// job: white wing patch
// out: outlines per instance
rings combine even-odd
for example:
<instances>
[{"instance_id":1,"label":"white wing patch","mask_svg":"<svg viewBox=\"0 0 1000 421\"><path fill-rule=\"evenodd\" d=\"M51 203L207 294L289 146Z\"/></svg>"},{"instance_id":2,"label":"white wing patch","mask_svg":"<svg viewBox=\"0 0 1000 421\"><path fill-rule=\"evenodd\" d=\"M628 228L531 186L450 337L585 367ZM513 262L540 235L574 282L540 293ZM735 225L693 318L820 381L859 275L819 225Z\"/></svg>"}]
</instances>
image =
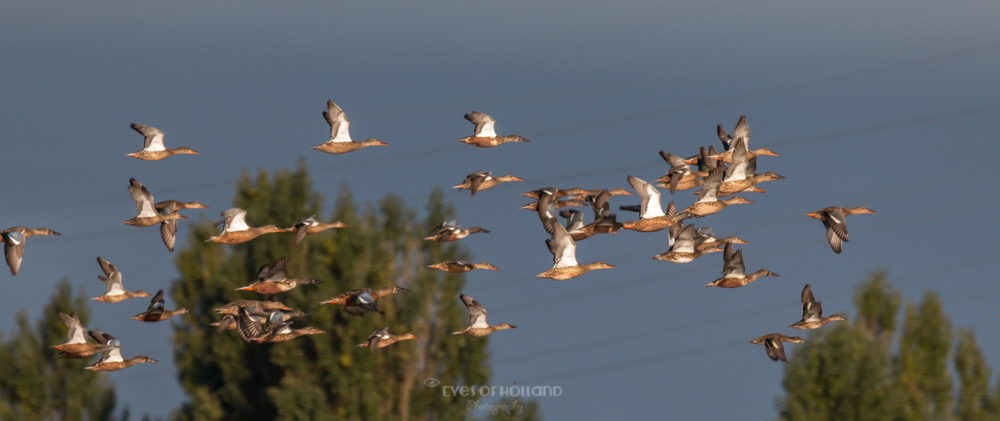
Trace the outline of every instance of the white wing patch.
<instances>
[{"instance_id":1,"label":"white wing patch","mask_svg":"<svg viewBox=\"0 0 1000 421\"><path fill-rule=\"evenodd\" d=\"M474 328L488 328L489 326L487 321L485 312L472 316L472 320L469 327Z\"/></svg>"},{"instance_id":2,"label":"white wing patch","mask_svg":"<svg viewBox=\"0 0 1000 421\"><path fill-rule=\"evenodd\" d=\"M483 122L481 129L476 132L475 137L497 137L495 130L495 122L491 121Z\"/></svg>"},{"instance_id":3,"label":"white wing patch","mask_svg":"<svg viewBox=\"0 0 1000 421\"><path fill-rule=\"evenodd\" d=\"M349 121L345 120L339 120L333 127L331 139L330 138L329 142L352 142L349 132Z\"/></svg>"},{"instance_id":4,"label":"white wing patch","mask_svg":"<svg viewBox=\"0 0 1000 421\"><path fill-rule=\"evenodd\" d=\"M112 275L107 286L106 295L121 295L125 294L121 279L121 275L116 273Z\"/></svg>"},{"instance_id":5,"label":"white wing patch","mask_svg":"<svg viewBox=\"0 0 1000 421\"><path fill-rule=\"evenodd\" d=\"M141 218L145 218L154 217L158 215L151 201L147 198L143 198L137 202L140 208L137 216Z\"/></svg>"},{"instance_id":6,"label":"white wing patch","mask_svg":"<svg viewBox=\"0 0 1000 421\"><path fill-rule=\"evenodd\" d=\"M124 361L124 360L121 354L121 350L119 346L114 346L109 350L108 350L104 357L99 363L111 363L120 362Z\"/></svg>"},{"instance_id":7,"label":"white wing patch","mask_svg":"<svg viewBox=\"0 0 1000 421\"><path fill-rule=\"evenodd\" d=\"M665 216L661 203L661 193L648 183L643 185L645 194L643 196L644 201L642 206L643 210L642 214L640 215L640 219L657 217L661 216Z\"/></svg>"},{"instance_id":8,"label":"white wing patch","mask_svg":"<svg viewBox=\"0 0 1000 421\"><path fill-rule=\"evenodd\" d=\"M250 228L245 221L246 212L240 212L232 217L225 225L223 232L229 232L244 231Z\"/></svg>"},{"instance_id":9,"label":"white wing patch","mask_svg":"<svg viewBox=\"0 0 1000 421\"><path fill-rule=\"evenodd\" d=\"M162 151L166 149L164 145L164 136L163 132L159 132L150 137L148 141L148 145L144 149L145 151L152 152Z\"/></svg>"}]
</instances>

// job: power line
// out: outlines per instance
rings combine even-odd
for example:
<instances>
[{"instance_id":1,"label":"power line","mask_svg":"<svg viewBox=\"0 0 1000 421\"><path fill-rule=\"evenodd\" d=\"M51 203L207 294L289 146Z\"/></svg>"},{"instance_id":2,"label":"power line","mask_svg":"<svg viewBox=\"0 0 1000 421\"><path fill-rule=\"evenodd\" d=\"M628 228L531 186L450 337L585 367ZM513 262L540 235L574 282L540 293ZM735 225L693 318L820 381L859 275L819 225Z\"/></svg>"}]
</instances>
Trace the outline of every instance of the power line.
<instances>
[{"instance_id":1,"label":"power line","mask_svg":"<svg viewBox=\"0 0 1000 421\"><path fill-rule=\"evenodd\" d=\"M742 316L771 313L796 308L788 305L789 299L764 305L738 310L714 317L705 318L691 322L666 325L654 330L646 329L598 339L592 339L498 359L494 359L493 363L502 366L609 346L620 346L624 342L646 339L652 336L681 332L728 322ZM580 369L575 369L523 380L523 384L537 384L541 382L566 379L667 361L720 352L730 346L741 345L746 341L728 341L692 348L671 351L637 359L633 359ZM889 281L895 282L928 278L962 270L996 261L1000 253L987 253L982 255L959 262L946 263ZM151 373L127 375L117 378L116 382L129 382L141 379L164 376L175 373L168 369L158 369ZM986 294L1000 291L1000 287L989 287L963 296L961 300L981 298ZM826 291L824 295L830 297L844 296L848 291L847 286Z\"/></svg>"},{"instance_id":2,"label":"power line","mask_svg":"<svg viewBox=\"0 0 1000 421\"><path fill-rule=\"evenodd\" d=\"M563 371L547 375L542 375L522 380L523 384L537 384L641 366L714 353L744 342L730 341L673 351L625 361L620 361L594 366ZM921 273L908 276L902 279L918 279L938 275L987 263L993 263L1000 254L993 253L984 255L958 263L943 265ZM611 344L618 345L624 341L639 339L644 339L650 336L649 331L644 331L627 335L620 335L614 343L606 339L600 342L593 341L583 344L577 344L572 350L569 345L544 351L554 355L560 355L569 352L595 348ZM973 294L969 294L964 300L980 298L985 294L1000 291L1000 287L991 287L982 289ZM718 323L718 321L710 321L686 328L676 329L666 333L671 333ZM846 292L843 288L829 293L833 295L840 295ZM522 355L520 359L528 360L538 358L538 356ZM772 304L771 311L777 311L781 304ZM762 310L759 312L771 312Z\"/></svg>"},{"instance_id":3,"label":"power line","mask_svg":"<svg viewBox=\"0 0 1000 421\"><path fill-rule=\"evenodd\" d=\"M954 110L932 113L884 122L880 122L864 126L837 131L819 135L809 136L777 141L771 144L778 146L787 145L791 147L823 141L893 130L922 125L983 113L1000 109L1000 101L990 103L966 107Z\"/></svg>"},{"instance_id":4,"label":"power line","mask_svg":"<svg viewBox=\"0 0 1000 421\"><path fill-rule=\"evenodd\" d=\"M559 294L559 301L564 302L581 299L643 285L647 282L665 276L661 273L653 273L649 275L596 288L569 293ZM804 239L795 243L789 243L778 249L755 251L755 258L761 258L779 256L794 252L801 252L811 245L815 247L827 247L817 238L822 238L822 231L817 227L815 239ZM928 217L941 213L936 209L930 209L898 219L893 224L884 224L868 232L875 233L916 221L925 221ZM543 297L533 301L526 301L510 306L497 306L495 311L503 313L513 312L543 308L549 303L551 297ZM985 206L1000 200L1000 195L984 198L979 198L954 205L952 209L962 210ZM672 275L691 273L697 271L695 267L685 266L687 267L671 272Z\"/></svg>"},{"instance_id":5,"label":"power line","mask_svg":"<svg viewBox=\"0 0 1000 421\"><path fill-rule=\"evenodd\" d=\"M791 146L904 128L977 114L1000 108L999 102L911 117L811 136L779 140L773 144ZM658 162L654 164L638 165L631 164L609 166L578 171L548 178L552 180L574 180L582 178L617 173L622 173L648 167L664 167L665 165ZM951 173L946 176L936 176L927 181L915 182L902 187L895 187L886 191L864 196L868 198L884 198L891 193L973 176L989 171L991 169L979 166L960 173ZM15 209L7 214L28 213L50 208L69 209L107 203L113 199L123 199L124 194L83 200L27 206ZM103 230L80 233L65 233L59 242L90 241L106 238L119 238L134 235L141 235L140 231L127 228L123 228L112 231ZM164 189L168 191L202 191L218 188L223 184L229 185L237 183L237 179L194 184ZM393 158L370 158L347 164L332 164L318 172L331 172L363 166ZM448 148L443 146L420 152L427 155L435 155ZM405 201L417 200L418 195L400 196ZM412 153L400 153L395 156L413 157ZM40 243L32 247L38 247L49 243Z\"/></svg>"},{"instance_id":6,"label":"power line","mask_svg":"<svg viewBox=\"0 0 1000 421\"><path fill-rule=\"evenodd\" d=\"M993 52L1000 49L1000 42L990 42L984 44L906 60L850 71L835 75L805 80L775 87L752 90L741 93L694 101L640 113L625 114L588 123L573 124L540 131L535 136L592 130L609 126L620 125L675 114L737 102L782 95L897 71Z\"/></svg>"},{"instance_id":7,"label":"power line","mask_svg":"<svg viewBox=\"0 0 1000 421\"><path fill-rule=\"evenodd\" d=\"M987 112L999 108L1000 103L992 103L949 111L890 121L818 135L780 141L775 144L794 146L844 137L891 130ZM915 65L924 64L919 60L911 60L848 73L833 77L816 79L775 89L753 91L740 95L706 100L669 108L654 115L640 114L623 117L631 119L643 119L680 111L686 106L699 107L780 94L838 82L852 77L893 71L906 64ZM571 378L583 375L616 370L666 360L684 358L692 355L718 352L732 341L714 344L691 349L674 351L633 360L602 365L585 371L571 370L543 377L549 379ZM412 158L416 153L407 152L388 157L371 158L344 164L332 164L320 167L317 173L335 172L391 160ZM923 59L931 63L1000 49L1000 42ZM141 234L138 230L123 228L111 232L103 231L76 235L77 239L67 235L67 241L91 240L103 233L106 238ZM184 191L202 191L233 183L236 179L209 183L201 183L183 186ZM82 206L89 206L120 198L125 195L106 196L108 197L92 198L76 202ZM584 344L578 344L572 350L567 345L549 351L558 354L568 350L578 351L596 343L592 340ZM446 150L453 150L452 146L443 146L420 151L416 155L436 155ZM635 165L607 167L599 170L606 174L634 169ZM693 328L688 325L676 324L663 327L667 333ZM594 174L596 170L588 170L560 176L567 179ZM725 321L722 316L703 320L704 324L716 324ZM625 334L601 341L601 346L609 342L624 340ZM973 207L981 206L983 202L989 203L997 198L987 197L979 200ZM14 212L29 212L39 207L22 207ZM595 123L575 126L586 128L603 123ZM603 124L608 125L621 124L606 119ZM130 375L116 380L122 382L130 381ZM550 129L564 134L566 129ZM893 226L904 225L898 220ZM649 335L647 331L635 336ZM48 203L45 208L57 206ZM970 267L962 262L961 268ZM168 370L164 369L162 374L167 374ZM964 209L969 207L956 205ZM991 259L997 256L987 255ZM527 356L527 359L539 358ZM150 377L148 373L141 377ZM616 290L622 286L615 285ZM785 253L784 248L779 254Z\"/></svg>"},{"instance_id":8,"label":"power line","mask_svg":"<svg viewBox=\"0 0 1000 421\"><path fill-rule=\"evenodd\" d=\"M883 199L902 196L918 189L929 189L938 185L950 183L955 180L971 178L992 171L991 167L975 166L961 172L953 172L943 176L935 174L925 179L916 180L901 186L895 186L853 199L853 201L865 202L875 199ZM777 215L773 218L766 221L756 222L745 229L740 235L755 232L769 230L777 226L785 225L803 216L800 213L793 211L786 214ZM633 261L644 257L630 251L625 251L619 254L606 257L609 262ZM521 278L517 277L499 281L479 289L482 293L506 288L514 281ZM960 210L969 204L982 203L978 200L971 200L954 206ZM935 211L931 210L920 214L921 218L927 215L933 215ZM803 240L802 245L807 245Z\"/></svg>"},{"instance_id":9,"label":"power line","mask_svg":"<svg viewBox=\"0 0 1000 421\"><path fill-rule=\"evenodd\" d=\"M624 115L589 123L582 123L539 130L535 136L556 135L617 125L702 108L763 97L774 96L900 70L988 53L1000 49L1000 42L991 42L979 45L847 72L838 75L816 78L773 88L760 89L739 94L691 102L651 111ZM779 146L792 143L811 143L835 138L853 136L901 128L907 126L951 119L990 111L1000 107L1000 102L870 125L821 135L790 139L773 143ZM373 164L433 155L455 150L449 146L444 145L429 148L355 160L347 163L340 162L318 167L317 173L331 173L364 167ZM5 209L6 214L30 213L53 208L73 208L95 206L117 200L122 196L115 194L68 201L60 201L41 204L35 203ZM166 187L162 189L165 194L198 192L220 188L235 183L239 179L228 179L195 183L180 186ZM623 167L617 166L605 170L634 169L636 166ZM592 171L584 171L572 175L587 176Z\"/></svg>"}]
</instances>

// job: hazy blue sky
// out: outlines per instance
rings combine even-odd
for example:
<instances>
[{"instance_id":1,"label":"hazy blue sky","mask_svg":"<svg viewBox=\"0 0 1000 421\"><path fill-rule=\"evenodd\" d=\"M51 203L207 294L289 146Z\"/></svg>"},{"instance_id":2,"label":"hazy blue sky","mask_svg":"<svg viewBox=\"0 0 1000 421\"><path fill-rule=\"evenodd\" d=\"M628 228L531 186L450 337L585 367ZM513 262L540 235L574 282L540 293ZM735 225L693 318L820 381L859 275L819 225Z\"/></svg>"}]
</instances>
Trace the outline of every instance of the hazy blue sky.
<instances>
[{"instance_id":1,"label":"hazy blue sky","mask_svg":"<svg viewBox=\"0 0 1000 421\"><path fill-rule=\"evenodd\" d=\"M464 240L477 261L489 260L502 271L469 274L467 292L488 307L491 321L509 321L520 329L492 336L494 384L559 385L563 396L539 399L548 419L644 417L764 420L774 416L783 368L745 340L783 328L799 318L799 290L809 282L828 313L853 311L852 294L857 283L881 268L911 302L928 290L938 291L955 326L974 328L989 363L1000 369L996 272L1000 268L995 211L1000 195L990 175L1000 150L995 139L1000 113L1000 3L986 1L902 2L703 1L699 2L462 1L396 2L75 2L6 2L0 9L0 141L6 177L0 202L0 226L49 226L65 235L30 239L20 274L2 281L0 328L8 332L21 309L36 317L58 279L66 277L95 297L103 292L95 257L100 254L121 268L128 288L151 290L168 287L178 276L155 228L139 229L120 224L135 214L127 179L136 176L160 199L200 200L212 207L199 215L212 219L229 206L240 170L291 168L303 158L329 205L341 185L349 186L362 203L394 192L419 209L433 186L452 186L477 169L516 174L528 181L476 194L448 193L462 224L484 226L494 233ZM741 113L749 116L753 147L770 147L782 156L758 160L759 171L776 171L788 179L763 186L765 195L747 195L756 202L696 221L752 243L742 248L748 271L766 267L781 274L733 291L704 288L723 267L718 254L682 266L649 259L667 248L666 234L619 233L579 243L579 261L603 260L619 267L562 283L534 278L552 265L536 215L517 208L528 201L518 194L541 186L626 187L627 174L653 180L667 170L656 151L692 155L700 145L717 144L715 124L731 128ZM128 319L148 304L138 300L114 305L93 303L91 324L120 337L125 355L147 354L162 362L108 375L133 413L165 416L184 399L173 368L168 324L142 325ZM354 138L379 137L392 146L335 156L309 150L329 136L321 112L328 97L346 110ZM868 205L880 214L850 218L851 239L841 256L829 251L821 224L803 214L830 205ZM473 131L461 115L476 109L496 117L498 132L523 134L534 141L484 151L454 142ZM123 156L142 147L131 121L163 128L168 146L191 146L202 154L146 163ZM688 192L674 196L683 207L694 200ZM182 224L178 246L183 248L188 232Z\"/></svg>"}]
</instances>

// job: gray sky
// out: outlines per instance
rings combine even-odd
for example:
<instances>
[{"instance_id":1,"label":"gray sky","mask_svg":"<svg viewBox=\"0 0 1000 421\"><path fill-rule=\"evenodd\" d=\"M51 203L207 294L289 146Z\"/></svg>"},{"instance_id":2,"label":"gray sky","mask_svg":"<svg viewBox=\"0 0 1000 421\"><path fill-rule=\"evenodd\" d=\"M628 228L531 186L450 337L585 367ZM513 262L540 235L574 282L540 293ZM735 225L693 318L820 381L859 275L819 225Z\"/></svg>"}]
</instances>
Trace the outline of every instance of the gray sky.
<instances>
[{"instance_id":1,"label":"gray sky","mask_svg":"<svg viewBox=\"0 0 1000 421\"><path fill-rule=\"evenodd\" d=\"M466 291L488 307L491 321L509 321L520 329L492 336L494 384L560 385L563 396L539 399L547 418L659 416L681 419L769 419L781 390L782 367L745 340L783 328L799 318L798 291L809 282L828 313L852 313L854 286L880 268L911 302L928 290L940 292L953 325L973 328L991 365L1000 366L994 302L998 228L992 210L1000 197L988 177L999 151L993 138L1000 106L996 77L1000 72L1000 5L994 2L689 2L376 2L170 2L62 2L8 2L0 15L0 78L0 135L7 177L0 206L2 225L50 226L64 236L29 240L20 275L5 281L0 299L0 328L8 331L21 308L36 317L55 283L66 276L93 296L101 295L97 254L119 265L129 288L156 291L178 278L156 230L123 226L135 210L126 190L129 177L137 177L160 199L200 200L212 207L200 214L212 219L229 206L240 170L291 168L303 157L329 209L339 187L347 184L362 203L394 192L421 209L432 186L452 186L477 169L516 174L528 180L470 196L448 192L463 225L483 225L494 233L463 240L477 261L489 260L502 271L468 274ZM733 291L704 288L722 269L717 254L681 266L649 259L667 248L665 233L604 235L578 244L580 262L600 260L619 266L562 283L534 278L552 265L536 215L517 208L528 201L518 194L541 186L626 187L627 174L653 180L667 170L656 151L688 155L716 141L715 124L732 127L741 113L749 116L753 147L770 147L782 156L760 158L759 171L776 171L788 179L763 186L769 193L747 196L756 202L699 220L723 235L738 235L752 243L742 247L748 271L766 267L782 274ZM92 303L92 324L121 338L125 354L148 354L162 363L110 374L121 403L140 413L164 416L184 399L173 370L168 324L141 325L128 319L148 304L138 300L114 305ZM354 138L379 137L392 145L336 157L309 150L329 135L320 114L328 97L346 110ZM880 214L849 219L851 239L841 256L828 250L821 225L803 214L830 205L868 205ZM484 151L454 142L473 131L461 115L476 109L494 116L498 132L523 134L534 141ZM127 127L133 121L164 129L168 146L191 146L202 154L147 163L122 156L141 147L141 137ZM673 198L684 207L694 199L683 191ZM179 248L188 237L182 224Z\"/></svg>"}]
</instances>

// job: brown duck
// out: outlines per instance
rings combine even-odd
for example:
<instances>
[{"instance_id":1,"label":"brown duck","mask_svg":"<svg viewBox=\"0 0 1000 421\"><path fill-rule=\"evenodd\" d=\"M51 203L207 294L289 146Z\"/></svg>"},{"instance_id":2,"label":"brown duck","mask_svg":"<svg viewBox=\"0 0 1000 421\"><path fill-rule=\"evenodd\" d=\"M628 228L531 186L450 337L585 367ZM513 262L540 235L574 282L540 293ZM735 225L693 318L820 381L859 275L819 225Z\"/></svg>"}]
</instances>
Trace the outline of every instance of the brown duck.
<instances>
[{"instance_id":1,"label":"brown duck","mask_svg":"<svg viewBox=\"0 0 1000 421\"><path fill-rule=\"evenodd\" d=\"M236 288L236 290L240 290L253 291L258 293L272 295L288 291L295 288L300 285L314 285L322 283L322 281L309 277L297 277L293 278L287 277L286 264L285 258L280 258L275 263L262 265L258 271L257 281L244 287Z\"/></svg>"},{"instance_id":2,"label":"brown duck","mask_svg":"<svg viewBox=\"0 0 1000 421\"><path fill-rule=\"evenodd\" d=\"M293 227L296 233L296 244L298 244L308 235L312 235L320 233L330 229L345 228L348 226L341 221L327 222L321 222L316 219L316 215L313 215L299 220Z\"/></svg>"},{"instance_id":3,"label":"brown duck","mask_svg":"<svg viewBox=\"0 0 1000 421\"><path fill-rule=\"evenodd\" d=\"M445 221L443 224L436 228L435 232L431 235L423 239L430 241L448 242L460 240L472 234L481 233L489 233L489 230L476 226L464 229L457 225L457 221Z\"/></svg>"},{"instance_id":4,"label":"brown duck","mask_svg":"<svg viewBox=\"0 0 1000 421\"><path fill-rule=\"evenodd\" d=\"M164 146L164 131L154 127L133 123L129 126L134 130L143 135L144 139L144 146L141 150L127 154L126 156L144 160L153 161L160 160L177 155L188 154L194 155L199 153L197 151L185 146L171 149Z\"/></svg>"},{"instance_id":5,"label":"brown duck","mask_svg":"<svg viewBox=\"0 0 1000 421\"><path fill-rule=\"evenodd\" d=\"M274 225L267 225L259 227L249 227L245 221L246 211L238 208L232 208L223 212L224 222L223 232L217 236L213 236L205 241L227 244L239 244L250 241L262 235L273 233L295 232L295 228L281 228Z\"/></svg>"},{"instance_id":6,"label":"brown duck","mask_svg":"<svg viewBox=\"0 0 1000 421\"><path fill-rule=\"evenodd\" d=\"M187 309L182 307L172 310L167 310L165 307L164 292L161 288L153 297L150 304L145 311L132 317L132 320L147 322L158 322L163 321L175 316L188 313Z\"/></svg>"},{"instance_id":7,"label":"brown duck","mask_svg":"<svg viewBox=\"0 0 1000 421\"><path fill-rule=\"evenodd\" d=\"M95 363L89 366L85 367L85 369L96 371L118 371L138 364L159 362L146 356L138 356L126 359L121 356L120 342L111 335L103 332L100 341L103 346L101 349L101 358Z\"/></svg>"},{"instance_id":8,"label":"brown duck","mask_svg":"<svg viewBox=\"0 0 1000 421\"><path fill-rule=\"evenodd\" d=\"M0 231L0 241L4 241L4 253L11 275L16 276L19 271L23 257L26 240L32 236L41 235L47 236L52 235L59 236L61 234L48 228L30 228L22 226L17 226Z\"/></svg>"},{"instance_id":9,"label":"brown duck","mask_svg":"<svg viewBox=\"0 0 1000 421\"><path fill-rule=\"evenodd\" d=\"M788 336L778 333L772 333L747 341L750 343L762 345L765 347L765 351L770 360L787 362L787 361L782 342L799 343L805 342L805 340L797 336Z\"/></svg>"},{"instance_id":10,"label":"brown duck","mask_svg":"<svg viewBox=\"0 0 1000 421\"><path fill-rule=\"evenodd\" d=\"M590 271L615 268L615 266L600 261L586 264L578 263L575 252L576 248L576 243L565 227L561 225L556 217L551 215L551 208L549 204L553 197L546 195L539 198L539 208L538 212L544 228L553 238L546 239L546 244L553 257L553 267L535 276L559 281L572 279Z\"/></svg>"},{"instance_id":11,"label":"brown duck","mask_svg":"<svg viewBox=\"0 0 1000 421\"><path fill-rule=\"evenodd\" d=\"M117 267L102 257L98 256L97 261L101 268L104 275L98 275L98 279L105 283L106 289L105 294L92 298L92 300L110 303L116 303L133 298L140 298L150 296L147 292L141 290L133 291L126 290L123 285L121 272L117 268Z\"/></svg>"},{"instance_id":12,"label":"brown duck","mask_svg":"<svg viewBox=\"0 0 1000 421\"><path fill-rule=\"evenodd\" d=\"M876 212L865 207L847 207L831 206L814 212L808 213L807 216L819 220L823 223L826 230L826 238L832 250L838 254L842 252L842 243L848 241L848 234L846 226L846 216L857 214L875 214Z\"/></svg>"},{"instance_id":13,"label":"brown duck","mask_svg":"<svg viewBox=\"0 0 1000 421\"><path fill-rule=\"evenodd\" d=\"M733 248L732 243L727 243L724 252L724 276L706 285L708 287L735 288L744 286L762 277L767 276L776 277L780 275L767 269L760 269L750 274L745 274L745 268L742 255L742 250L737 251Z\"/></svg>"},{"instance_id":14,"label":"brown duck","mask_svg":"<svg viewBox=\"0 0 1000 421\"><path fill-rule=\"evenodd\" d=\"M287 341L305 335L312 335L325 333L326 332L312 327L296 328L292 328L290 323L282 321L283 317L280 311L271 312L266 326L262 325L257 318L253 317L249 312L247 308L242 307L238 309L237 324L237 330L240 336L245 342L264 343L278 343Z\"/></svg>"},{"instance_id":15,"label":"brown duck","mask_svg":"<svg viewBox=\"0 0 1000 421\"><path fill-rule=\"evenodd\" d=\"M709 215L720 212L725 207L736 204L752 204L753 202L742 197L738 196L727 199L718 199L718 192L722 182L724 174L726 171L725 164L720 161L714 170L710 171L709 175L704 181L697 201L682 212L690 215L701 216Z\"/></svg>"},{"instance_id":16,"label":"brown duck","mask_svg":"<svg viewBox=\"0 0 1000 421\"><path fill-rule=\"evenodd\" d=\"M327 101L327 110L323 112L324 118L330 126L330 139L320 145L313 147L313 149L332 154L341 154L372 146L388 146L388 144L380 140L373 138L358 142L353 141L349 133L349 121L342 109L330 100Z\"/></svg>"},{"instance_id":17,"label":"brown duck","mask_svg":"<svg viewBox=\"0 0 1000 421\"><path fill-rule=\"evenodd\" d=\"M450 273L460 273L467 272L478 269L483 270L497 271L500 270L488 262L472 263L462 260L449 260L429 265L427 267Z\"/></svg>"},{"instance_id":18,"label":"brown duck","mask_svg":"<svg viewBox=\"0 0 1000 421\"><path fill-rule=\"evenodd\" d=\"M822 303L814 299L810 284L806 284L801 293L802 311L802 316L801 320L789 326L791 328L801 329L806 330L819 328L833 321L841 321L846 319L839 314L834 314L827 317L822 317Z\"/></svg>"},{"instance_id":19,"label":"brown duck","mask_svg":"<svg viewBox=\"0 0 1000 421\"><path fill-rule=\"evenodd\" d=\"M154 205L155 201L153 196L147 188L140 182L134 178L130 178L130 184L128 190L136 205L137 216L122 222L127 225L139 227L146 227L162 223L167 220L188 219L176 212L167 214L157 211Z\"/></svg>"},{"instance_id":20,"label":"brown duck","mask_svg":"<svg viewBox=\"0 0 1000 421\"><path fill-rule=\"evenodd\" d=\"M408 292L411 290L394 285L379 289L361 288L348 291L320 303L321 304L343 305L346 312L351 315L356 316L363 316L365 312L373 312L382 313L375 304L375 301L386 296L402 292Z\"/></svg>"},{"instance_id":21,"label":"brown duck","mask_svg":"<svg viewBox=\"0 0 1000 421\"><path fill-rule=\"evenodd\" d=\"M640 219L636 221L624 222L623 229L633 230L641 232L654 232L662 230L674 225L691 216L687 211L678 214L669 212L664 212L661 203L661 194L658 189L649 183L637 177L629 175L626 179L642 200L639 211L640 213ZM669 207L673 207L673 202L671 202Z\"/></svg>"},{"instance_id":22,"label":"brown duck","mask_svg":"<svg viewBox=\"0 0 1000 421\"><path fill-rule=\"evenodd\" d=\"M473 298L464 294L460 294L460 298L467 308L469 315L469 321L468 325L465 329L453 332L454 335L460 335L476 337L486 336L496 331L501 330L514 329L517 327L505 322L495 325L489 325L486 318L486 309L477 301Z\"/></svg>"},{"instance_id":23,"label":"brown duck","mask_svg":"<svg viewBox=\"0 0 1000 421\"><path fill-rule=\"evenodd\" d=\"M56 356L64 358L78 359L93 355L100 351L101 345L96 342L87 341L87 337L93 337L93 332L87 330L82 324L79 319L75 317L75 312L68 315L60 312L59 317L67 328L67 338L65 342L61 344L53 345L52 348L60 351Z\"/></svg>"},{"instance_id":24,"label":"brown duck","mask_svg":"<svg viewBox=\"0 0 1000 421\"><path fill-rule=\"evenodd\" d=\"M514 143L529 142L529 140L519 135L497 135L495 128L495 119L487 114L476 111L463 115L467 120L475 125L475 135L459 139L460 142L475 146L482 148L489 148L501 145L507 143Z\"/></svg>"},{"instance_id":25,"label":"brown duck","mask_svg":"<svg viewBox=\"0 0 1000 421\"><path fill-rule=\"evenodd\" d=\"M367 347L371 351L377 348L383 348L401 341L419 339L419 337L411 333L405 333L401 335L393 335L388 333L388 326L372 333L368 338L367 342L356 345L358 347Z\"/></svg>"},{"instance_id":26,"label":"brown duck","mask_svg":"<svg viewBox=\"0 0 1000 421\"><path fill-rule=\"evenodd\" d=\"M510 182L523 182L525 179L510 174L494 177L490 171L478 171L467 175L461 184L452 187L456 189L460 189L470 190L472 197L479 191L490 189L500 184Z\"/></svg>"}]
</instances>

